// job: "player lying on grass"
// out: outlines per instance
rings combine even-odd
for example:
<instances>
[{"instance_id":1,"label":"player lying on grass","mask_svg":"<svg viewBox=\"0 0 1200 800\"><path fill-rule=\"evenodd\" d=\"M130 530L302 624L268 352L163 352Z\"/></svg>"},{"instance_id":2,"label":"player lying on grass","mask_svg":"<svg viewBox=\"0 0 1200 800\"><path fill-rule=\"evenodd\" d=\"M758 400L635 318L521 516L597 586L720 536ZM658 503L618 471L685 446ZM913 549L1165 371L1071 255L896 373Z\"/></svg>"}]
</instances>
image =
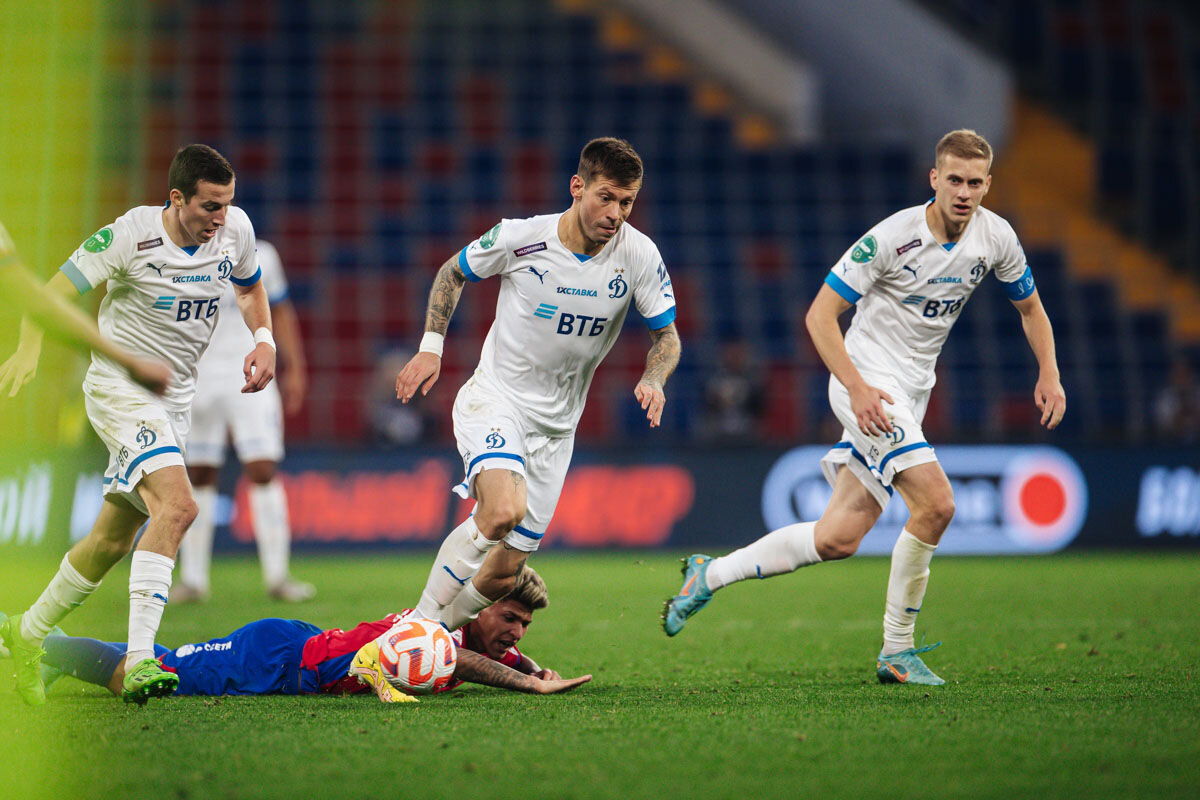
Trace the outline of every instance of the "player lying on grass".
<instances>
[{"instance_id":1,"label":"player lying on grass","mask_svg":"<svg viewBox=\"0 0 1200 800\"><path fill-rule=\"evenodd\" d=\"M374 691L387 701L401 701L348 673L358 651L398 623L402 614L395 613L376 621L361 623L350 630L324 629L304 621L267 618L250 623L225 636L171 650L155 645L162 668L176 674L180 680L175 695L364 693ZM448 691L466 681L534 694L550 694L567 691L592 679L590 675L564 680L553 670L543 668L516 648L532 620L533 612L549 604L544 580L531 568L525 567L513 592L453 635L459 648L455 679L441 691ZM125 644L54 634L45 638L43 662L47 686L64 673L122 694Z\"/></svg>"}]
</instances>

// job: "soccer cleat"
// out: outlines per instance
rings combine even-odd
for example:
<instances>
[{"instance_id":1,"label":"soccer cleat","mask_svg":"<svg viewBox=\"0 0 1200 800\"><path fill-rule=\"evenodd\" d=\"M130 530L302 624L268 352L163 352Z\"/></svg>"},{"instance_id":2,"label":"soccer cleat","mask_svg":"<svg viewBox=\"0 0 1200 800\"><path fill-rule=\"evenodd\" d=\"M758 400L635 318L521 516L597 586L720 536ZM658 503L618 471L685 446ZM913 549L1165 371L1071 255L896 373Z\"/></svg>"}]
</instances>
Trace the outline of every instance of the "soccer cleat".
<instances>
[{"instance_id":1,"label":"soccer cleat","mask_svg":"<svg viewBox=\"0 0 1200 800\"><path fill-rule=\"evenodd\" d=\"M706 605L713 596L706 583L706 572L712 560L710 556L703 554L694 554L682 560L683 565L682 570L684 581L679 593L665 602L662 619L663 628L668 636L676 636L683 628L687 619Z\"/></svg>"},{"instance_id":2,"label":"soccer cleat","mask_svg":"<svg viewBox=\"0 0 1200 800\"><path fill-rule=\"evenodd\" d=\"M298 581L289 576L282 581L274 585L268 589L268 595L273 599L290 603L298 603L307 601L315 597L316 593L315 586L310 583Z\"/></svg>"},{"instance_id":3,"label":"soccer cleat","mask_svg":"<svg viewBox=\"0 0 1200 800\"><path fill-rule=\"evenodd\" d=\"M417 698L406 694L397 689L388 682L379 663L378 656L378 647L375 641L371 641L358 650L347 673L357 677L360 684L369 685L375 692L381 701L387 703L413 703L418 702Z\"/></svg>"},{"instance_id":4,"label":"soccer cleat","mask_svg":"<svg viewBox=\"0 0 1200 800\"><path fill-rule=\"evenodd\" d=\"M178 675L164 669L156 659L146 658L140 661L124 675L122 697L126 703L132 702L143 706L150 698L170 696L174 693L179 683Z\"/></svg>"},{"instance_id":5,"label":"soccer cleat","mask_svg":"<svg viewBox=\"0 0 1200 800\"><path fill-rule=\"evenodd\" d=\"M942 685L946 682L930 670L919 657L920 653L928 652L939 646L941 641L931 645L908 649L896 654L886 656L881 652L877 660L877 675L881 683L894 683L926 685Z\"/></svg>"},{"instance_id":6,"label":"soccer cleat","mask_svg":"<svg viewBox=\"0 0 1200 800\"><path fill-rule=\"evenodd\" d=\"M0 641L8 650L10 656L13 660L17 691L25 702L30 705L40 705L46 702L45 687L41 674L41 658L44 653L40 645L27 642L20 633L21 614L4 619L0 627Z\"/></svg>"}]
</instances>

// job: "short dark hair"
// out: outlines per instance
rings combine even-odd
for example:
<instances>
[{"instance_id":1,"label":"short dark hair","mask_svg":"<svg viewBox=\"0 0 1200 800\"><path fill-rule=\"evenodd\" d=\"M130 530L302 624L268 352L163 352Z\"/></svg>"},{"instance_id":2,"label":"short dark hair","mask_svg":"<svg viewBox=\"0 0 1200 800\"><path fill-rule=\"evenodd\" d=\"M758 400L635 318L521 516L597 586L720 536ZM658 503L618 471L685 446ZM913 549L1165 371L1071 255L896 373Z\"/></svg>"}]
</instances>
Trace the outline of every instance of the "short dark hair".
<instances>
[{"instance_id":1,"label":"short dark hair","mask_svg":"<svg viewBox=\"0 0 1200 800\"><path fill-rule=\"evenodd\" d=\"M218 151L204 144L192 144L182 148L176 153L169 170L169 190L177 189L183 194L185 202L195 195L200 180L223 186L228 185L235 177L233 169L229 163Z\"/></svg>"},{"instance_id":2,"label":"short dark hair","mask_svg":"<svg viewBox=\"0 0 1200 800\"><path fill-rule=\"evenodd\" d=\"M622 139L611 137L603 137L590 140L581 151L577 173L583 180L585 184L598 175L608 178L623 186L631 186L639 182L643 176L643 162L630 143Z\"/></svg>"}]
</instances>

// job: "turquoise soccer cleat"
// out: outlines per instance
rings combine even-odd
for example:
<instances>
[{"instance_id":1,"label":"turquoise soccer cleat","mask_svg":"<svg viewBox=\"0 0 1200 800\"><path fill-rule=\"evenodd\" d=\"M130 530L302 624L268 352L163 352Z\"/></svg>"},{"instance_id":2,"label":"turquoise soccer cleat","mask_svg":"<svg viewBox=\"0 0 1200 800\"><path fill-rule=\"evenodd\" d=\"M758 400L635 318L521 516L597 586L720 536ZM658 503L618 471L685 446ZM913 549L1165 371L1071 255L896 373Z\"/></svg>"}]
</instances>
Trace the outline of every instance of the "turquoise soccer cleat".
<instances>
[{"instance_id":1,"label":"turquoise soccer cleat","mask_svg":"<svg viewBox=\"0 0 1200 800\"><path fill-rule=\"evenodd\" d=\"M877 675L881 683L894 683L938 686L946 682L930 670L918 655L933 650L942 643L938 642L932 645L908 649L896 654L886 656L881 652L877 660Z\"/></svg>"},{"instance_id":2,"label":"turquoise soccer cleat","mask_svg":"<svg viewBox=\"0 0 1200 800\"><path fill-rule=\"evenodd\" d=\"M44 653L40 645L28 642L20 635L21 614L4 619L0 627L0 642L7 648L9 655L13 660L17 691L25 702L30 705L40 705L46 703L45 688L41 674L41 658Z\"/></svg>"},{"instance_id":3,"label":"turquoise soccer cleat","mask_svg":"<svg viewBox=\"0 0 1200 800\"><path fill-rule=\"evenodd\" d=\"M713 558L704 554L694 554L683 560L682 572L684 580L680 593L666 601L662 618L663 629L668 636L675 636L682 630L688 618L704 607L713 596L706 583L706 572Z\"/></svg>"},{"instance_id":4,"label":"turquoise soccer cleat","mask_svg":"<svg viewBox=\"0 0 1200 800\"><path fill-rule=\"evenodd\" d=\"M126 703L132 702L143 706L150 698L168 696L174 693L180 681L176 674L164 669L156 659L146 658L140 661L124 675L122 697Z\"/></svg>"}]
</instances>

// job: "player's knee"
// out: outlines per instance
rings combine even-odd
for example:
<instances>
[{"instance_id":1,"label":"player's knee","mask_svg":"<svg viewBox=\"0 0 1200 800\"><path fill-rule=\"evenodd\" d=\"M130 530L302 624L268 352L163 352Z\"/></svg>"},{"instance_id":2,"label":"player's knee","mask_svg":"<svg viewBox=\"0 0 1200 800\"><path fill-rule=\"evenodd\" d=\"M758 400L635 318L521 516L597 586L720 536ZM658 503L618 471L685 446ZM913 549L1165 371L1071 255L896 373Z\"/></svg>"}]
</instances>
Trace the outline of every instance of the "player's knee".
<instances>
[{"instance_id":1,"label":"player's knee","mask_svg":"<svg viewBox=\"0 0 1200 800\"><path fill-rule=\"evenodd\" d=\"M476 512L476 523L485 537L494 541L501 539L516 527L525 516L526 510L525 505L513 500L503 500L491 504L485 509L481 506Z\"/></svg>"},{"instance_id":2,"label":"player's knee","mask_svg":"<svg viewBox=\"0 0 1200 800\"><path fill-rule=\"evenodd\" d=\"M182 536L194 521L198 513L198 506L195 500L190 495L165 507L159 512L161 517L160 523Z\"/></svg>"},{"instance_id":3,"label":"player's knee","mask_svg":"<svg viewBox=\"0 0 1200 800\"><path fill-rule=\"evenodd\" d=\"M245 473L251 482L258 484L265 484L274 479L276 472L276 463L264 460L247 463L244 468Z\"/></svg>"},{"instance_id":4,"label":"player's knee","mask_svg":"<svg viewBox=\"0 0 1200 800\"><path fill-rule=\"evenodd\" d=\"M856 554L861 539L842 539L833 538L826 540L819 539L815 542L817 552L823 561L831 561L844 559Z\"/></svg>"},{"instance_id":5,"label":"player's knee","mask_svg":"<svg viewBox=\"0 0 1200 800\"><path fill-rule=\"evenodd\" d=\"M942 532L948 527L955 513L955 503L952 494L946 493L922 505L920 512L924 525Z\"/></svg>"}]
</instances>

